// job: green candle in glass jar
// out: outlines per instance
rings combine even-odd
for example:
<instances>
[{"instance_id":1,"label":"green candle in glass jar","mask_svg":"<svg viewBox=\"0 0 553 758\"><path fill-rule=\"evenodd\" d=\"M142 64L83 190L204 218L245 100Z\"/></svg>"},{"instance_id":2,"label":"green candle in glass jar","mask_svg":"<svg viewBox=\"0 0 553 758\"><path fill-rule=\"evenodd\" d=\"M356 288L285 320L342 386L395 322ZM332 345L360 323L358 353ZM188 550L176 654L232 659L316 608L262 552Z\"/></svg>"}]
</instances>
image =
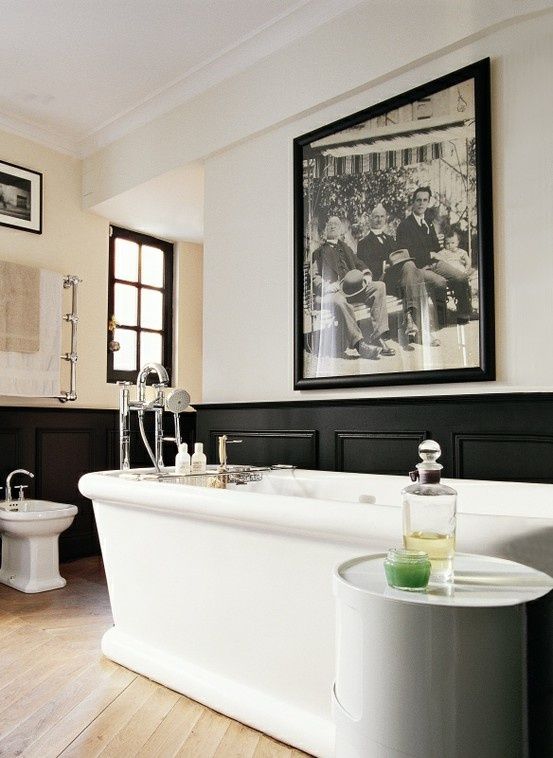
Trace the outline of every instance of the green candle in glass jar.
<instances>
[{"instance_id":1,"label":"green candle in glass jar","mask_svg":"<svg viewBox=\"0 0 553 758\"><path fill-rule=\"evenodd\" d=\"M423 551L400 548L393 548L388 551L384 564L384 568L388 584L393 588L410 591L423 591L427 587L431 571L431 563L428 554Z\"/></svg>"}]
</instances>

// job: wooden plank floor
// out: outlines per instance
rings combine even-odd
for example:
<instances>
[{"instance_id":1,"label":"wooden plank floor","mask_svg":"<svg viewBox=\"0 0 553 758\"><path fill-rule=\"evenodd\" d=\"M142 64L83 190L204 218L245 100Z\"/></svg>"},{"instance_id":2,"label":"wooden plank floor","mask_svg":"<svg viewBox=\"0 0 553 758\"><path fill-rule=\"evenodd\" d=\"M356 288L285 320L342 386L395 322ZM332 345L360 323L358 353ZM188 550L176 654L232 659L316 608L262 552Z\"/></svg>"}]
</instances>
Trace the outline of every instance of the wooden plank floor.
<instances>
[{"instance_id":1,"label":"wooden plank floor","mask_svg":"<svg viewBox=\"0 0 553 758\"><path fill-rule=\"evenodd\" d=\"M38 594L24 594L0 584L0 756L32 756L36 758L53 758L61 755L65 758L122 757L138 756L142 758L180 756L192 758L299 758L306 755L103 658L99 642L112 619L101 559L93 557L62 565L62 572L68 583L64 589Z\"/></svg>"}]
</instances>

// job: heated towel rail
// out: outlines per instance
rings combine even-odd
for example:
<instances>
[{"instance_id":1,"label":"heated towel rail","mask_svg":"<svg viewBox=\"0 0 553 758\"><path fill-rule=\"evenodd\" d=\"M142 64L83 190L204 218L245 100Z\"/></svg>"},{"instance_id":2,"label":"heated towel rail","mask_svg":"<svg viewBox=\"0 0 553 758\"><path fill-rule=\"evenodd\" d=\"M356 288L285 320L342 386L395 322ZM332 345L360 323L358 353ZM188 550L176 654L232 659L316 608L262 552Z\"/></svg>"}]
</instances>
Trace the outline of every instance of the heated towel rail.
<instances>
[{"instance_id":1,"label":"heated towel rail","mask_svg":"<svg viewBox=\"0 0 553 758\"><path fill-rule=\"evenodd\" d=\"M58 398L62 403L77 400L77 362L78 358L77 347L77 337L78 317L77 313L78 295L77 288L82 281L77 275L66 275L63 280L63 285L64 289L72 288L71 312L64 314L63 319L70 324L71 329L70 336L70 346L69 351L61 355L61 359L70 363L70 385L69 390L61 393Z\"/></svg>"}]
</instances>

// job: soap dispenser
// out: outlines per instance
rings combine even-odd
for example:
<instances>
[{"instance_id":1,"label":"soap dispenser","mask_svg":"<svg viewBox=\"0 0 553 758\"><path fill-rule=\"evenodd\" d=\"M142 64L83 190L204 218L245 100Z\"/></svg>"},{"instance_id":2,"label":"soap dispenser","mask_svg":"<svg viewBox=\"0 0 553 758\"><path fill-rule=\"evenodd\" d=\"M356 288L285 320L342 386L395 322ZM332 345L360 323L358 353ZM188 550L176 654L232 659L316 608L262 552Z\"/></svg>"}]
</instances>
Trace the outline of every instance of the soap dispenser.
<instances>
[{"instance_id":1,"label":"soap dispenser","mask_svg":"<svg viewBox=\"0 0 553 758\"><path fill-rule=\"evenodd\" d=\"M408 486L402 491L403 499L403 541L406 548L423 551L428 554L432 566L430 582L447 583L453 581L453 561L455 549L456 511L457 492L452 488L440 483L442 465L436 462L442 453L438 443L433 440L425 440L419 446L418 451L423 463L418 463L415 471L410 472L410 477L414 484Z\"/></svg>"}]
</instances>

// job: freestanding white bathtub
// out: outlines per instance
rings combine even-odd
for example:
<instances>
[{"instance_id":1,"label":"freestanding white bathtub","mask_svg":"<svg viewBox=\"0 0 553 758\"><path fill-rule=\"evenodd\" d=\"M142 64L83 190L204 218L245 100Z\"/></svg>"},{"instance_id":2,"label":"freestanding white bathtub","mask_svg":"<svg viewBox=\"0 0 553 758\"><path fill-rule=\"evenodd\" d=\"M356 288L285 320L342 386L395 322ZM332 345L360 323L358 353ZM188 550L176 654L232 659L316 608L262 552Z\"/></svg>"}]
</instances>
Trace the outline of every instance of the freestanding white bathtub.
<instances>
[{"instance_id":1,"label":"freestanding white bathtub","mask_svg":"<svg viewBox=\"0 0 553 758\"><path fill-rule=\"evenodd\" d=\"M104 636L101 648L108 657L167 686L292 745L322 758L333 755L334 733L330 708L334 669L335 608L332 587L333 568L341 561L401 544L401 489L410 481L405 477L366 475L297 470L270 472L261 482L220 490L156 481L129 481L116 472L86 474L80 481L80 492L93 500L115 624ZM444 480L459 491L458 550L509 558L553 574L553 485Z\"/></svg>"}]
</instances>

